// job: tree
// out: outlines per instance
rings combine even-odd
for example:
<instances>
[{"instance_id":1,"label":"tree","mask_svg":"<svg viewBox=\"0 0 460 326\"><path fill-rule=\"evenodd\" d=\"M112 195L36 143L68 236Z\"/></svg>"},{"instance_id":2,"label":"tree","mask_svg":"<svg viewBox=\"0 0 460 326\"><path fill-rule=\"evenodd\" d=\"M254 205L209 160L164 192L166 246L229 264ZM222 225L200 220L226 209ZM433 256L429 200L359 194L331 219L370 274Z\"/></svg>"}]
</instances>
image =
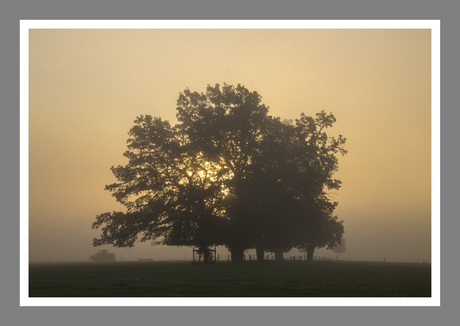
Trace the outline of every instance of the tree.
<instances>
[{"instance_id":1,"label":"tree","mask_svg":"<svg viewBox=\"0 0 460 326\"><path fill-rule=\"evenodd\" d=\"M280 122L279 118L270 120L270 131L263 140L260 164L257 168L264 172L272 181L272 185L263 187L258 196L263 192L277 190L276 196L278 200L269 197L263 203L266 209L260 222L269 221L262 229L258 239L263 239L259 244L270 251L275 252L277 259L282 259L282 253L294 247L306 248L309 242L308 256L312 257L314 248L321 247L340 239L343 226L331 217L337 203L331 203L328 196L328 191L340 189L341 182L333 177L338 168L337 154L345 155L347 151L343 148L346 140L341 134L338 138L328 136L325 130L333 125L336 120L334 116L321 111L315 118L301 115L300 119L296 119L295 124L289 121ZM264 212L260 207L259 212Z\"/></svg>"},{"instance_id":2,"label":"tree","mask_svg":"<svg viewBox=\"0 0 460 326\"><path fill-rule=\"evenodd\" d=\"M168 245L176 245L197 246L203 250L209 246L222 244L221 229L226 220L219 202L223 195L220 187L210 178L219 178L219 174L210 163L204 160L202 156L187 139L166 121L146 115L138 118L129 133L128 148L124 155L130 161L124 166L112 167L112 171L118 181L106 187L120 203L126 207L127 212L107 212L96 217L93 228L103 227L101 238L92 240L94 245L111 244L120 247L133 246L139 234L143 234L141 241L161 239L161 243Z\"/></svg>"},{"instance_id":3,"label":"tree","mask_svg":"<svg viewBox=\"0 0 460 326\"><path fill-rule=\"evenodd\" d=\"M105 186L120 203L126 207L126 212L107 212L97 216L92 228L102 228L101 236L93 240L93 245L110 244L121 247L130 246L141 236L140 241L151 241L168 245L197 246L205 255L210 245L225 245L231 251L232 261L242 261L244 250L256 247L259 258L263 258L264 249L277 252L305 244L307 237L324 224L324 211L330 214L326 190L340 188L340 182L332 177L337 168L337 153L345 154L343 147L345 140L341 135L338 139L328 136L324 130L334 124L335 117L322 111L314 118L303 115L294 124L268 115L268 110L257 93L248 91L244 86L218 85L207 87L206 93L191 92L188 88L178 96L177 107L178 125L172 126L166 121L146 115L138 118L129 133L128 149L123 155L129 159L125 166L111 167L118 182Z\"/></svg>"},{"instance_id":4,"label":"tree","mask_svg":"<svg viewBox=\"0 0 460 326\"><path fill-rule=\"evenodd\" d=\"M345 155L347 151L343 148L346 140L341 134L337 138L329 136L325 130L331 127L336 121L334 115L322 112L316 114L316 118L301 115L300 119L296 119L295 126L295 133L291 142L292 153L289 157L293 159L297 167L290 169L292 186L296 191L296 195L304 204L305 210L300 212L306 216L305 222L300 228L300 237L297 247L307 251L307 260L312 261L315 248L327 247L331 248L339 242L344 232L343 222L332 214L338 203L330 201L328 191L337 190L341 187L341 181L334 178L334 174L338 169L338 161L337 154Z\"/></svg>"},{"instance_id":5,"label":"tree","mask_svg":"<svg viewBox=\"0 0 460 326\"><path fill-rule=\"evenodd\" d=\"M341 241L332 248L333 252L337 253L337 259L338 261L339 257L340 254L345 252L347 248L346 245L346 239L344 238L342 238Z\"/></svg>"}]
</instances>

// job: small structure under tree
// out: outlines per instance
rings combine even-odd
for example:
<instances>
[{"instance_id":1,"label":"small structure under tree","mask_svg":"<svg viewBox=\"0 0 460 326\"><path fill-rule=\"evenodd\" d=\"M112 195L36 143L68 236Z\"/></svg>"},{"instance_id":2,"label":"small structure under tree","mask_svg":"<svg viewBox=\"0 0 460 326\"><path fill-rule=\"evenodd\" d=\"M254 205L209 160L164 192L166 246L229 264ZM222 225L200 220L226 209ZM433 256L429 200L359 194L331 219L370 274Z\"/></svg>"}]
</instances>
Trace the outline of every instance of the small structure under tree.
<instances>
[{"instance_id":1,"label":"small structure under tree","mask_svg":"<svg viewBox=\"0 0 460 326\"><path fill-rule=\"evenodd\" d=\"M192 249L193 255L192 262L195 263L201 263L201 262L205 264L212 263L216 263L217 259L216 251L216 247L213 248L215 249L205 248L194 248Z\"/></svg>"}]
</instances>

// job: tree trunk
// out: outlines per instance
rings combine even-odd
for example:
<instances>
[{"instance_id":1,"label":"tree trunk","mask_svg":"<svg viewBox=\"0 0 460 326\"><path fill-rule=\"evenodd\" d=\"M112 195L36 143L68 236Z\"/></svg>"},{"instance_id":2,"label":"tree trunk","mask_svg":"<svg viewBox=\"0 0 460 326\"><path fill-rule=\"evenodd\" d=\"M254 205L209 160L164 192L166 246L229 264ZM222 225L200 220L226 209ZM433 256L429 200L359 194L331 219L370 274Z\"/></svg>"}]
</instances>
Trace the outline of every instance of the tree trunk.
<instances>
[{"instance_id":1,"label":"tree trunk","mask_svg":"<svg viewBox=\"0 0 460 326\"><path fill-rule=\"evenodd\" d=\"M204 260L202 261L206 264L210 263L211 261L211 254L207 247L203 253L203 258Z\"/></svg>"},{"instance_id":2,"label":"tree trunk","mask_svg":"<svg viewBox=\"0 0 460 326\"><path fill-rule=\"evenodd\" d=\"M284 260L283 251L281 250L276 250L274 251L275 255L275 260L278 261L282 261Z\"/></svg>"},{"instance_id":3,"label":"tree trunk","mask_svg":"<svg viewBox=\"0 0 460 326\"><path fill-rule=\"evenodd\" d=\"M307 254L307 260L308 262L312 262L313 260L313 256L314 258L313 253L314 255L315 246L307 246L306 250Z\"/></svg>"},{"instance_id":4,"label":"tree trunk","mask_svg":"<svg viewBox=\"0 0 460 326\"><path fill-rule=\"evenodd\" d=\"M211 261L211 253L208 247L206 246L203 246L199 247L199 254L202 255L203 259L203 263L206 264L210 263Z\"/></svg>"},{"instance_id":5,"label":"tree trunk","mask_svg":"<svg viewBox=\"0 0 460 326\"><path fill-rule=\"evenodd\" d=\"M231 261L234 262L242 262L244 259L244 249L232 247L228 249L230 250L231 256Z\"/></svg>"},{"instance_id":6,"label":"tree trunk","mask_svg":"<svg viewBox=\"0 0 460 326\"><path fill-rule=\"evenodd\" d=\"M261 246L257 246L256 249L257 262L258 261L263 261L264 259L264 250Z\"/></svg>"}]
</instances>

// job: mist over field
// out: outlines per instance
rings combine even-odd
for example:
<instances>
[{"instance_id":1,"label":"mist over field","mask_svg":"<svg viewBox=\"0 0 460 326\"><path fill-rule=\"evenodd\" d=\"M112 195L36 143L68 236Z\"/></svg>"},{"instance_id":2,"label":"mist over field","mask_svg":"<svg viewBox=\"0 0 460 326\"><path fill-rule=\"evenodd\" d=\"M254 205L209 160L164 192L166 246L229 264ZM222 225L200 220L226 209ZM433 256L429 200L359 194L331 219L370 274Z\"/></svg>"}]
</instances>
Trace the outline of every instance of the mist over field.
<instances>
[{"instance_id":1,"label":"mist over field","mask_svg":"<svg viewBox=\"0 0 460 326\"><path fill-rule=\"evenodd\" d=\"M343 182L341 188L331 194L331 198L339 203L334 213L343 222L347 247L340 260L366 260L404 262L431 262L431 30L58 30L30 30L29 60L29 261L84 261L100 249L106 249L115 254L117 261L150 258L154 260L191 260L192 248L136 243L133 248L93 247L92 242L101 232L90 228L99 213L125 210L104 187L117 181L109 167L126 164L125 152L129 132L138 116L148 114L176 124L176 104L180 93L188 88L192 91L204 92L208 84L241 84L260 95L270 114L288 120L298 119L302 112L311 117L322 110L333 113L337 121L328 133L346 136L347 155L339 157L339 166L335 177ZM324 248L315 251L315 256L336 259L337 254ZM221 261L227 261L229 254L228 250L221 246L216 249ZM285 259L306 254L295 250L284 254ZM245 252L254 256L255 249Z\"/></svg>"}]
</instances>

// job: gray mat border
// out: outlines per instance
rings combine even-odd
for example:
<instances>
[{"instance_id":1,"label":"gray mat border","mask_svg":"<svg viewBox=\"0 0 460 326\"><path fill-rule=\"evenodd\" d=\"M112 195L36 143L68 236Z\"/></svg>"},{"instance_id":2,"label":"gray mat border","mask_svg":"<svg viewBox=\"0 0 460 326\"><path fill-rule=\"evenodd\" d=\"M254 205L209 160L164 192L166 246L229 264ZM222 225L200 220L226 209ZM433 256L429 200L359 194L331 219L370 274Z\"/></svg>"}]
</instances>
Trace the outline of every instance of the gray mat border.
<instances>
[{"instance_id":1,"label":"gray mat border","mask_svg":"<svg viewBox=\"0 0 460 326\"><path fill-rule=\"evenodd\" d=\"M316 4L310 4L303 1L235 1L219 4L214 1L93 1L81 0L77 2L19 0L0 4L0 38L2 46L0 61L0 104L1 185L0 202L1 207L0 248L2 262L0 281L1 298L0 309L3 322L7 325L122 325L144 322L156 325L224 325L247 324L255 325L304 324L308 323L329 325L335 323L355 325L383 325L394 324L417 325L450 324L455 319L459 284L455 276L459 266L456 250L456 233L459 223L453 210L457 194L458 175L453 169L459 152L454 146L459 136L457 132L458 111L454 102L458 93L459 66L456 60L459 56L458 25L456 13L460 12L459 4L453 1L388 1L371 4L367 1L326 1ZM442 257L441 279L442 307L418 308L351 307L295 308L206 308L136 308L87 308L19 307L19 213L19 112L18 108L19 90L18 68L19 64L19 19L208 19L441 19L442 72L441 155Z\"/></svg>"}]
</instances>

